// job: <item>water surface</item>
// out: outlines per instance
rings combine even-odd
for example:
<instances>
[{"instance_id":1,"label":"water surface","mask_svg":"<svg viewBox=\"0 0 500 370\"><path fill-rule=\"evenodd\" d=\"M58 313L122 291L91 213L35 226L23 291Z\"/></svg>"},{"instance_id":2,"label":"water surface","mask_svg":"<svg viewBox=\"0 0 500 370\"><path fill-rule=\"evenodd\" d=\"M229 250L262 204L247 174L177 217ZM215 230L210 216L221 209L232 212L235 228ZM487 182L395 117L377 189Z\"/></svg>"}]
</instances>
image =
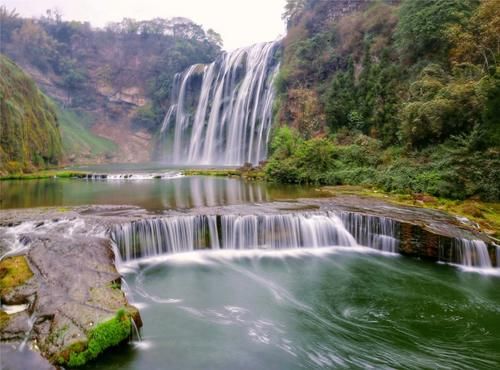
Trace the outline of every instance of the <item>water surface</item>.
<instances>
[{"instance_id":1,"label":"water surface","mask_svg":"<svg viewBox=\"0 0 500 370\"><path fill-rule=\"evenodd\" d=\"M192 208L206 206L218 206L295 199L303 197L316 197L324 195L313 187L293 185L280 185L261 182L246 181L238 178L228 178L204 176L190 176L185 177L166 179L128 180L105 180L65 179L55 178L36 180L16 180L0 181L0 209L59 206L96 205L102 204L119 205L134 205L153 211ZM108 171L98 173L112 173Z\"/></svg>"},{"instance_id":2,"label":"water surface","mask_svg":"<svg viewBox=\"0 0 500 370\"><path fill-rule=\"evenodd\" d=\"M453 267L422 262L400 257L381 255L361 248L356 252L339 248L318 248L313 250L267 251L211 251L174 255L152 264L145 264L126 276L133 298L140 308L144 324L142 342L111 353L88 367L98 369L262 369L399 368L411 369L432 368L488 369L500 366L500 279L496 277L464 272Z\"/></svg>"}]
</instances>

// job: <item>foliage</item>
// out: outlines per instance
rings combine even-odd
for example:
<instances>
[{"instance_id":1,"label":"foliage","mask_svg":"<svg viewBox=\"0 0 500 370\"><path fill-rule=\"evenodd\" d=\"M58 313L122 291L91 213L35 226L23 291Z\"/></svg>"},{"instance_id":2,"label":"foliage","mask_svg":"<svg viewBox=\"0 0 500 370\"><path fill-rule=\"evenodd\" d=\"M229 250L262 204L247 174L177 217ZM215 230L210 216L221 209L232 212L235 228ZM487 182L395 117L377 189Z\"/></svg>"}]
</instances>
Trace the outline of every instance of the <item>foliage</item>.
<instances>
[{"instance_id":1,"label":"foliage","mask_svg":"<svg viewBox=\"0 0 500 370\"><path fill-rule=\"evenodd\" d=\"M380 1L359 4L309 0L295 7L295 1L289 1L287 8L289 30L286 38L282 69L276 83L278 95L277 121L295 128L292 134L282 129L276 130L271 145L271 155L265 172L269 179L279 181L358 185L370 185L392 192L429 193L437 196L459 199L475 196L488 200L499 200L500 90L500 29L499 0L435 0L403 0L399 6Z\"/></svg>"},{"instance_id":2,"label":"foliage","mask_svg":"<svg viewBox=\"0 0 500 370\"><path fill-rule=\"evenodd\" d=\"M0 68L3 72L0 76L0 172L15 172L30 171L35 167L44 167L57 164L61 157L62 149L57 117L54 107L42 93L31 79L20 69L6 57L0 54Z\"/></svg>"},{"instance_id":3,"label":"foliage","mask_svg":"<svg viewBox=\"0 0 500 370\"><path fill-rule=\"evenodd\" d=\"M135 113L133 120L134 125L148 129L151 129L155 127L157 116L151 104L149 104L139 108Z\"/></svg>"},{"instance_id":4,"label":"foliage","mask_svg":"<svg viewBox=\"0 0 500 370\"><path fill-rule=\"evenodd\" d=\"M153 121L147 123L152 130L159 124L166 108L174 76L191 64L211 62L220 51L222 44L221 36L213 30L206 31L199 25L185 18L157 19L142 21L126 18L119 22L109 24L103 29L93 29L88 22L64 21L57 11L48 10L46 15L36 19L21 18L14 12L2 6L0 11L1 51L24 67L29 67L41 71L53 89L62 89L64 93L57 92L54 96L67 107L81 111L96 112L104 111L111 112L113 108L119 111L125 107L112 107L109 97L133 89L146 97L151 103L155 115Z\"/></svg>"},{"instance_id":5,"label":"foliage","mask_svg":"<svg viewBox=\"0 0 500 370\"><path fill-rule=\"evenodd\" d=\"M65 350L58 357L58 361L60 365L67 365L70 367L76 367L81 366L94 359L107 349L111 347L119 344L128 338L131 332L131 318L124 309L120 309L112 319L101 323L87 333L88 341L85 345L79 342L72 347Z\"/></svg>"},{"instance_id":6,"label":"foliage","mask_svg":"<svg viewBox=\"0 0 500 370\"><path fill-rule=\"evenodd\" d=\"M446 57L446 54L450 47L450 42L446 34L446 29L448 26L465 23L470 16L473 8L478 2L474 0L438 0L434 1L422 0L407 0L403 2L400 11L400 21L395 36L399 46L404 56L414 61L420 58L441 59Z\"/></svg>"}]
</instances>

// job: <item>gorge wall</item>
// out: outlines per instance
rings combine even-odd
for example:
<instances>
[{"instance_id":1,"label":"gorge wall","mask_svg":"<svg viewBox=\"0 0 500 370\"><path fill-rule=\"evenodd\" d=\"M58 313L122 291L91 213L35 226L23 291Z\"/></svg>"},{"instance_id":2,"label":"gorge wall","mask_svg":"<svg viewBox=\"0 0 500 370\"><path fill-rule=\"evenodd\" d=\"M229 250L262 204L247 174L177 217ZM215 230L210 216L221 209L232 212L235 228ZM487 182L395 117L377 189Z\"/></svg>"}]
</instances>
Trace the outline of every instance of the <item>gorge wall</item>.
<instances>
[{"instance_id":1,"label":"gorge wall","mask_svg":"<svg viewBox=\"0 0 500 370\"><path fill-rule=\"evenodd\" d=\"M24 170L30 170L58 164L62 157L62 148L57 115L53 105L39 89L33 80L8 58L0 54L0 174Z\"/></svg>"}]
</instances>

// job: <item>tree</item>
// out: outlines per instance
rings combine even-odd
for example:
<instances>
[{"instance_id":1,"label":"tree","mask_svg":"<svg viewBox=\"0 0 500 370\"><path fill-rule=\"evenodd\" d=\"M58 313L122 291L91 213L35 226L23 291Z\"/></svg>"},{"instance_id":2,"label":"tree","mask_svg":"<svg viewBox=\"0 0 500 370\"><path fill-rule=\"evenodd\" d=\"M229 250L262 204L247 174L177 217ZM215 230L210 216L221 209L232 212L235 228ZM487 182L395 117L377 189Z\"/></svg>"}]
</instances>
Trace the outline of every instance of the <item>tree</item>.
<instances>
[{"instance_id":1,"label":"tree","mask_svg":"<svg viewBox=\"0 0 500 370\"><path fill-rule=\"evenodd\" d=\"M3 44L11 41L12 33L17 29L21 27L22 21L19 17L19 15L16 11L16 9L8 10L5 5L0 5L0 48L3 48Z\"/></svg>"},{"instance_id":2,"label":"tree","mask_svg":"<svg viewBox=\"0 0 500 370\"><path fill-rule=\"evenodd\" d=\"M397 30L395 35L397 43L403 56L410 62L414 62L420 58L431 58L441 60L445 60L450 47L450 43L446 34L447 27L453 24L463 24L467 21L478 2L477 0L405 0L401 6L400 13L400 19Z\"/></svg>"}]
</instances>

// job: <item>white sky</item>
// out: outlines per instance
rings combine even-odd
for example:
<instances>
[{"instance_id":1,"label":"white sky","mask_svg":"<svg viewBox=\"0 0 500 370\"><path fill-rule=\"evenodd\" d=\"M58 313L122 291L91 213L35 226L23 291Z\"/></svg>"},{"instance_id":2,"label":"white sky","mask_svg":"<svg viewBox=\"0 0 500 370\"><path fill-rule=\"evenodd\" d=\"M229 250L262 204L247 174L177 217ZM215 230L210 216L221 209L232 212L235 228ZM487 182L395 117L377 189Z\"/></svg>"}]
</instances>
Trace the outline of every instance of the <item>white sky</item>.
<instances>
[{"instance_id":1,"label":"white sky","mask_svg":"<svg viewBox=\"0 0 500 370\"><path fill-rule=\"evenodd\" d=\"M18 13L25 17L37 17L45 13L46 9L57 9L62 15L64 20L88 21L94 26L102 26L111 21L118 21L125 17L140 20L146 20L158 17L167 18L178 16L188 18L201 25L206 29L212 28L223 36L224 48L228 50L264 41L271 41L283 34L285 27L281 17L286 0L0 0L0 4L6 5L8 9L16 9Z\"/></svg>"}]
</instances>

